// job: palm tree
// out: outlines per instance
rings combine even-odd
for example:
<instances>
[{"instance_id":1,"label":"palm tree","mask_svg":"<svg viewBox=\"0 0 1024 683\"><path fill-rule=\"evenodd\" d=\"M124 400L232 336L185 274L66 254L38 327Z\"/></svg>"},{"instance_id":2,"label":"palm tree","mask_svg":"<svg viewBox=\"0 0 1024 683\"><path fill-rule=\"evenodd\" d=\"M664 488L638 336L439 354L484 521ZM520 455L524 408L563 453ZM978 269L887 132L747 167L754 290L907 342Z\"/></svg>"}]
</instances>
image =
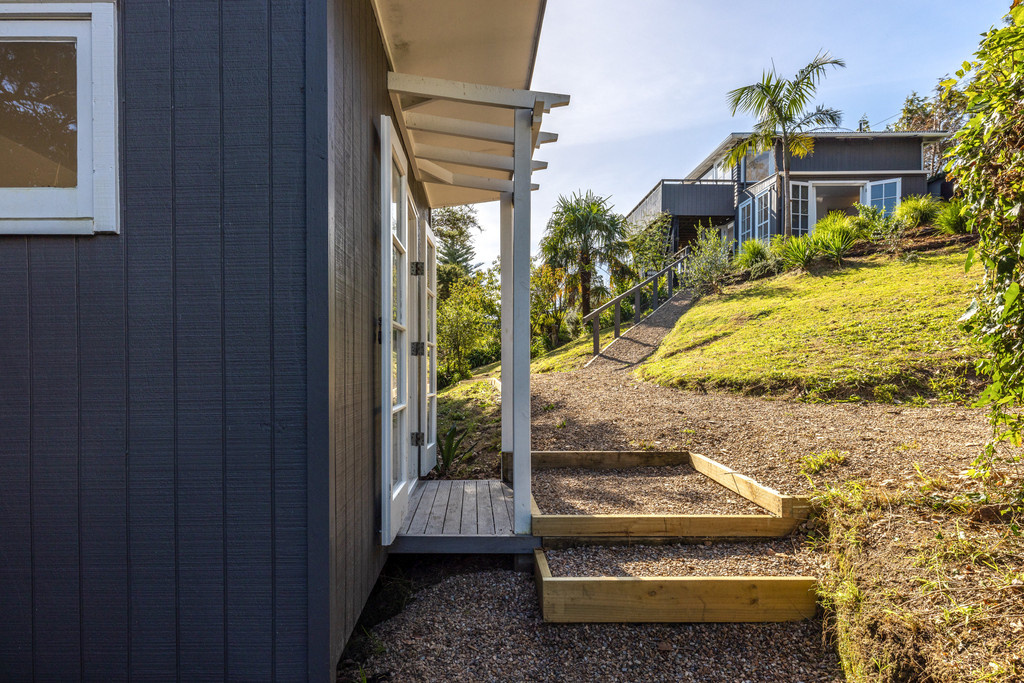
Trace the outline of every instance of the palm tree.
<instances>
[{"instance_id":1,"label":"palm tree","mask_svg":"<svg viewBox=\"0 0 1024 683\"><path fill-rule=\"evenodd\" d=\"M774 149L777 141L781 142L783 170L784 235L792 236L792 213L789 198L791 156L802 158L813 152L814 140L807 132L814 128L839 126L843 117L840 111L819 105L811 111L807 110L816 92L817 85L829 67L846 67L842 59L834 58L827 52L820 52L810 63L798 71L792 80L781 77L774 68L769 72L764 72L759 82L733 90L728 93L728 101L734 116L739 111L756 116L758 120L751 135L734 147L727 158L729 165L735 165L751 151L757 153Z\"/></svg>"},{"instance_id":2,"label":"palm tree","mask_svg":"<svg viewBox=\"0 0 1024 683\"><path fill-rule=\"evenodd\" d=\"M605 197L600 197L588 190L586 194L576 193L570 197L560 196L541 242L541 252L547 264L564 270L570 283L578 283L578 299L582 316L588 315L591 310L592 283L598 264L611 268L625 268L619 256L626 252L623 242L625 222L621 216L614 214Z\"/></svg>"}]
</instances>

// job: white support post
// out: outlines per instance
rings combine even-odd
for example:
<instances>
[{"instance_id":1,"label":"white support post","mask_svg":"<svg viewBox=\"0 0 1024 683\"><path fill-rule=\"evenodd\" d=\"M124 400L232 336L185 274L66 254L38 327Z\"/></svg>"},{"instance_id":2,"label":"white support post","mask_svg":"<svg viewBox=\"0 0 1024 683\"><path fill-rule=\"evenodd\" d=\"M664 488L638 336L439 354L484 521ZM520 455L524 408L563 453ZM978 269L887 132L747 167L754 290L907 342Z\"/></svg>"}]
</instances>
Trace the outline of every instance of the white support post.
<instances>
[{"instance_id":1,"label":"white support post","mask_svg":"<svg viewBox=\"0 0 1024 683\"><path fill-rule=\"evenodd\" d=\"M501 326L501 453L512 453L513 449L514 399L513 364L512 304L513 300L512 281L513 255L513 193L502 193L500 200L500 257ZM510 480L512 472L504 473Z\"/></svg>"},{"instance_id":2,"label":"white support post","mask_svg":"<svg viewBox=\"0 0 1024 683\"><path fill-rule=\"evenodd\" d=\"M530 239L532 133L533 109L516 109L515 116L512 270L512 334L513 434L512 444L513 460L513 526L516 534L531 534L531 447L530 344Z\"/></svg>"}]
</instances>

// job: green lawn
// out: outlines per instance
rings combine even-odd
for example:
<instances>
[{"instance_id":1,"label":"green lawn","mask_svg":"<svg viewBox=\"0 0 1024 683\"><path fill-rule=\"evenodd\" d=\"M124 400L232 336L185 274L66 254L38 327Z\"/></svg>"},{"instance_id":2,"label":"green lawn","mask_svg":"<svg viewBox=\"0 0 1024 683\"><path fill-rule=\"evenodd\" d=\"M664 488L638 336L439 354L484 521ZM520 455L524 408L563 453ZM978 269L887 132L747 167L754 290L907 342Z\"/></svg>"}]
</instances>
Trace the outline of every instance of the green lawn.
<instances>
[{"instance_id":1,"label":"green lawn","mask_svg":"<svg viewBox=\"0 0 1024 683\"><path fill-rule=\"evenodd\" d=\"M681 388L722 388L754 393L798 393L809 398L837 399L857 396L886 401L927 398L956 399L966 390L964 378L979 349L957 328L957 320L970 303L979 270L965 274L963 253L922 255L908 264L881 255L852 260L844 268L817 274L789 274L728 289L724 294L703 299L681 318L654 356L639 369L645 379Z\"/></svg>"}]
</instances>

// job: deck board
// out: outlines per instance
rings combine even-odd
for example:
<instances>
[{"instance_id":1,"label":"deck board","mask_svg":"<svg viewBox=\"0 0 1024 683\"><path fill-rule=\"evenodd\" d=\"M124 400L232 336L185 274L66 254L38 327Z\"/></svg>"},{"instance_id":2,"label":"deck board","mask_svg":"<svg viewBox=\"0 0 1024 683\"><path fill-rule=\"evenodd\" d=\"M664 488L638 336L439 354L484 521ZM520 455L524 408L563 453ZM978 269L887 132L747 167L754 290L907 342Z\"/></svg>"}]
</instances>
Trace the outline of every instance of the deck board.
<instances>
[{"instance_id":1,"label":"deck board","mask_svg":"<svg viewBox=\"0 0 1024 683\"><path fill-rule=\"evenodd\" d=\"M511 509L512 493L508 486L498 480L467 480L463 481L422 481L413 494L401 530L389 551L400 553L524 553L539 545L540 539L529 535L516 536L513 532Z\"/></svg>"}]
</instances>

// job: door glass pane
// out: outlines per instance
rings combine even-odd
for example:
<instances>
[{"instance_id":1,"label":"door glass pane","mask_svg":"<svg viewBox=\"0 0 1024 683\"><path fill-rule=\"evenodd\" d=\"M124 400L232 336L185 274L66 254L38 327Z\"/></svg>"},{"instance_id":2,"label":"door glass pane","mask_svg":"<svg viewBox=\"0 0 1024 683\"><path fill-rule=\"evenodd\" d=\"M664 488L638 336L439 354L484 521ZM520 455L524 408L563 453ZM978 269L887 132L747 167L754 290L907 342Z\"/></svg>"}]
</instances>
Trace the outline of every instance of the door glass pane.
<instances>
[{"instance_id":1,"label":"door glass pane","mask_svg":"<svg viewBox=\"0 0 1024 683\"><path fill-rule=\"evenodd\" d=\"M427 384L426 391L428 395L434 393L433 384L433 364L434 348L432 344L426 344Z\"/></svg>"},{"instance_id":2,"label":"door glass pane","mask_svg":"<svg viewBox=\"0 0 1024 683\"><path fill-rule=\"evenodd\" d=\"M0 41L0 187L49 187L70 188L77 186L77 99L76 46L74 42L26 42Z\"/></svg>"},{"instance_id":3,"label":"door glass pane","mask_svg":"<svg viewBox=\"0 0 1024 683\"><path fill-rule=\"evenodd\" d=\"M432 397L428 401L427 426L428 433L427 436L428 445L433 445L436 441L436 423L435 419L436 411L436 398Z\"/></svg>"},{"instance_id":4,"label":"door glass pane","mask_svg":"<svg viewBox=\"0 0 1024 683\"><path fill-rule=\"evenodd\" d=\"M434 342L435 319L436 309L436 299L434 295L428 295L428 301L427 312L428 316L427 323L427 342Z\"/></svg>"},{"instance_id":5,"label":"door glass pane","mask_svg":"<svg viewBox=\"0 0 1024 683\"><path fill-rule=\"evenodd\" d=\"M398 168L396 164L392 161L391 196L391 224L392 232L397 234L401 225L399 211L401 204L401 176Z\"/></svg>"},{"instance_id":6,"label":"door glass pane","mask_svg":"<svg viewBox=\"0 0 1024 683\"><path fill-rule=\"evenodd\" d=\"M392 265L392 300L393 322L404 323L404 293L401 288L402 279L401 276L404 266L404 254L399 249L397 245L393 244Z\"/></svg>"},{"instance_id":7,"label":"door glass pane","mask_svg":"<svg viewBox=\"0 0 1024 683\"><path fill-rule=\"evenodd\" d=\"M392 370L391 374L392 380L392 405L397 406L406 403L405 380L405 350L404 348L405 336L402 331L395 329L392 333Z\"/></svg>"},{"instance_id":8,"label":"door glass pane","mask_svg":"<svg viewBox=\"0 0 1024 683\"><path fill-rule=\"evenodd\" d=\"M428 243L428 256L426 266L428 270L427 274L428 278L428 288L432 291L436 291L436 256L434 243Z\"/></svg>"},{"instance_id":9,"label":"door glass pane","mask_svg":"<svg viewBox=\"0 0 1024 683\"><path fill-rule=\"evenodd\" d=\"M403 410L393 414L392 419L392 451L391 455L392 485L396 484L405 478L402 469L404 461L403 454L405 449L404 424L405 411Z\"/></svg>"}]
</instances>

